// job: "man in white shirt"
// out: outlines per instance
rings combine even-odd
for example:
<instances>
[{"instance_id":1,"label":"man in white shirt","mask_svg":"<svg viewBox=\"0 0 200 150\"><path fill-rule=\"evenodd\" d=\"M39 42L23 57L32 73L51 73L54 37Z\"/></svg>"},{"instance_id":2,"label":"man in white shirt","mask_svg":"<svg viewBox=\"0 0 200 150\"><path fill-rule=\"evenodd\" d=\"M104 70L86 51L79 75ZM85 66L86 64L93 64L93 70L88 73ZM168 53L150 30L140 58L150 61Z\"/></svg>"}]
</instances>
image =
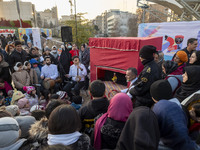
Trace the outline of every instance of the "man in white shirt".
<instances>
[{"instance_id":1,"label":"man in white shirt","mask_svg":"<svg viewBox=\"0 0 200 150\"><path fill-rule=\"evenodd\" d=\"M137 69L132 67L130 68L128 68L126 72L126 77L125 75L127 82L130 82L130 84L128 88L121 90L122 93L126 93L131 99L132 97L133 96L129 93L130 89L134 87L134 82L138 79L137 76Z\"/></svg>"},{"instance_id":2,"label":"man in white shirt","mask_svg":"<svg viewBox=\"0 0 200 150\"><path fill-rule=\"evenodd\" d=\"M55 81L58 77L58 70L56 65L52 64L51 63L51 58L48 56L47 56L44 58L45 64L42 68L41 71L41 79L45 82L50 81L48 80L53 80ZM54 90L54 92L57 92L59 89L59 84L57 83L55 83Z\"/></svg>"},{"instance_id":3,"label":"man in white shirt","mask_svg":"<svg viewBox=\"0 0 200 150\"><path fill-rule=\"evenodd\" d=\"M64 86L63 90L67 92L70 97L72 96L71 89L74 88L73 93L73 94L78 95L80 94L80 89L84 86L85 76L87 75L87 71L84 65L79 62L79 58L78 56L74 56L72 59L73 63L74 63L70 68L69 74L64 75L69 78L72 77L72 80Z\"/></svg>"}]
</instances>

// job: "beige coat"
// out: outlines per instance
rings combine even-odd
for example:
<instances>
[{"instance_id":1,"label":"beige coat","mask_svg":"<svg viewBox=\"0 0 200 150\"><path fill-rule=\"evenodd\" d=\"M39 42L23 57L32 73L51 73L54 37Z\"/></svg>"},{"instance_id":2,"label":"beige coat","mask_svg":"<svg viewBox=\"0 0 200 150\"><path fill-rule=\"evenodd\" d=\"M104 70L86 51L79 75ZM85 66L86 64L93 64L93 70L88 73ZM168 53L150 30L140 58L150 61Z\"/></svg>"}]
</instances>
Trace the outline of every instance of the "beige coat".
<instances>
[{"instance_id":1,"label":"beige coat","mask_svg":"<svg viewBox=\"0 0 200 150\"><path fill-rule=\"evenodd\" d=\"M19 72L14 72L12 75L12 79L14 83L15 87L15 88L19 89L23 89L24 86L29 86L30 84L30 77L27 71L23 70Z\"/></svg>"},{"instance_id":2,"label":"beige coat","mask_svg":"<svg viewBox=\"0 0 200 150\"><path fill-rule=\"evenodd\" d=\"M38 84L38 79L37 74L35 70L31 68L29 73L31 84L31 85L36 84Z\"/></svg>"}]
</instances>

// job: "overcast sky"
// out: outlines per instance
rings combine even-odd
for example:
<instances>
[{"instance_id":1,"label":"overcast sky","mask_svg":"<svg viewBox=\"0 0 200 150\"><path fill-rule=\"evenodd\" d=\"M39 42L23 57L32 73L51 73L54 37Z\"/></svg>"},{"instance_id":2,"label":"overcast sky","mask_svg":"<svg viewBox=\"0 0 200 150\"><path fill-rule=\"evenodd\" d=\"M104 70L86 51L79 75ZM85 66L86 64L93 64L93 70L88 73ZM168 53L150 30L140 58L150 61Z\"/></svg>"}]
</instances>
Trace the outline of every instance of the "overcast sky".
<instances>
[{"instance_id":1,"label":"overcast sky","mask_svg":"<svg viewBox=\"0 0 200 150\"><path fill-rule=\"evenodd\" d=\"M106 10L113 9L119 9L123 11L127 11L135 13L136 7L136 1L138 0L76 0L77 8L77 12L83 12L81 13L87 12L88 14L84 16L86 17L84 18L93 19L98 15L99 15ZM23 1L32 2L34 5L35 3L36 11L42 11L45 9L50 8L56 5L57 5L58 9L58 16L60 19L62 15L70 15L70 7L69 0L21 0ZM10 1L8 0L3 0L6 1ZM74 0L72 0L73 2L74 4ZM74 7L73 10L74 12Z\"/></svg>"}]
</instances>

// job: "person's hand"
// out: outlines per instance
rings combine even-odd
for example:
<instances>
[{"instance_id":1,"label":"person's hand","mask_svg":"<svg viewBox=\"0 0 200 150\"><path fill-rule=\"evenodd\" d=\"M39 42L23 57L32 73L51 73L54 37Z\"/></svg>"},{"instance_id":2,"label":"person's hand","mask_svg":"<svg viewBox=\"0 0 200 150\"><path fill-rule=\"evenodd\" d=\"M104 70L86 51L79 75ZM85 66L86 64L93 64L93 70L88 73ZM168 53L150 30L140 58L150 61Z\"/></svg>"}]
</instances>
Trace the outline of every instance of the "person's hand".
<instances>
[{"instance_id":1,"label":"person's hand","mask_svg":"<svg viewBox=\"0 0 200 150\"><path fill-rule=\"evenodd\" d=\"M46 81L50 80L50 78L45 78L44 81Z\"/></svg>"},{"instance_id":2,"label":"person's hand","mask_svg":"<svg viewBox=\"0 0 200 150\"><path fill-rule=\"evenodd\" d=\"M83 69L79 66L76 67L82 71Z\"/></svg>"}]
</instances>

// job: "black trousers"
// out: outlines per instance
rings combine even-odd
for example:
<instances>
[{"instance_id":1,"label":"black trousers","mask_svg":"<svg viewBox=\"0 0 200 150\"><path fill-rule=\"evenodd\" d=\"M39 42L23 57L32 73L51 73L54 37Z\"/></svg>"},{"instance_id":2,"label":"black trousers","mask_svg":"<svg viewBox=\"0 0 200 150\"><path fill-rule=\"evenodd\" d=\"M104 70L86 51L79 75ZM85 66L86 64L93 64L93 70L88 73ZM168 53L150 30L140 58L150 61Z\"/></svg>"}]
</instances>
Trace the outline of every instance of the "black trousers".
<instances>
[{"instance_id":1,"label":"black trousers","mask_svg":"<svg viewBox=\"0 0 200 150\"><path fill-rule=\"evenodd\" d=\"M66 91L69 96L72 97L73 96L72 92L73 93L75 94L73 95L79 95L80 94L80 90L84 85L84 81L77 82L75 81L70 81L64 86L63 90ZM73 92L72 90L73 87Z\"/></svg>"}]
</instances>

